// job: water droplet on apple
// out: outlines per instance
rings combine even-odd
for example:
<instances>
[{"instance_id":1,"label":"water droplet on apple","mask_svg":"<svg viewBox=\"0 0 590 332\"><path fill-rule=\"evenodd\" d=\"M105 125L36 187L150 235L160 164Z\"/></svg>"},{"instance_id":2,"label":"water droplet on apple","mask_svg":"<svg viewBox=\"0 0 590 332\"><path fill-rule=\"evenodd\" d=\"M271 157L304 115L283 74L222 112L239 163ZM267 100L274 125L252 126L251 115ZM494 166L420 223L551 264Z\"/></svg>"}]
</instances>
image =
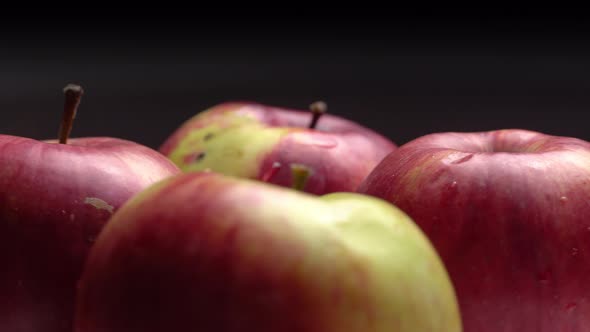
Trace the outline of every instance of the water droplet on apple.
<instances>
[{"instance_id":1,"label":"water droplet on apple","mask_svg":"<svg viewBox=\"0 0 590 332\"><path fill-rule=\"evenodd\" d=\"M572 311L577 308L577 303L575 302L571 302L569 303L565 306L565 309L568 311Z\"/></svg>"},{"instance_id":2,"label":"water droplet on apple","mask_svg":"<svg viewBox=\"0 0 590 332\"><path fill-rule=\"evenodd\" d=\"M457 185L457 181L453 181L451 184L451 188L455 188Z\"/></svg>"},{"instance_id":3,"label":"water droplet on apple","mask_svg":"<svg viewBox=\"0 0 590 332\"><path fill-rule=\"evenodd\" d=\"M571 250L571 255L573 256L577 256L577 255L579 251L579 249L575 247L574 246Z\"/></svg>"},{"instance_id":4,"label":"water droplet on apple","mask_svg":"<svg viewBox=\"0 0 590 332\"><path fill-rule=\"evenodd\" d=\"M568 198L565 196L561 196L560 199L561 202L563 203L567 202Z\"/></svg>"}]
</instances>

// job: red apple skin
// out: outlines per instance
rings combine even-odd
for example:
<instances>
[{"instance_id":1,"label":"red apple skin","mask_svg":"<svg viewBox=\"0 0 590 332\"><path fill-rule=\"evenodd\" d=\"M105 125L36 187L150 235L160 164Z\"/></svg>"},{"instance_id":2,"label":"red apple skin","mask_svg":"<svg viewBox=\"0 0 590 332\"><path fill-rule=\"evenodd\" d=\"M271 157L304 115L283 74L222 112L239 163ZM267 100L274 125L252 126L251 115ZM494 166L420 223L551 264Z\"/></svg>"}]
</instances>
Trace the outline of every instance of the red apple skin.
<instances>
[{"instance_id":1,"label":"red apple skin","mask_svg":"<svg viewBox=\"0 0 590 332\"><path fill-rule=\"evenodd\" d=\"M290 164L301 164L306 166L313 172L303 191L318 195L336 192L353 192L374 167L389 153L397 147L393 142L372 130L346 119L329 114L323 114L314 130L308 128L311 117L310 111L302 111L273 107L250 102L228 102L216 106L206 111L207 116L196 117L183 124L161 147L159 151L168 156L189 133L212 124L218 124L222 129L230 125L226 121L226 115L234 113L255 118L261 123L270 128L289 128L289 133L276 142L272 150L259 158L258 172L250 177L269 183L288 187L292 186ZM273 165L278 162L283 166L275 173L273 171ZM190 151L186 156L190 161L190 156L204 151ZM227 163L235 162L229 156ZM210 170L217 171L214 167ZM178 165L183 169L183 165Z\"/></svg>"},{"instance_id":2,"label":"red apple skin","mask_svg":"<svg viewBox=\"0 0 590 332\"><path fill-rule=\"evenodd\" d=\"M75 326L75 332L163 332L167 331L314 332L424 331L461 332L459 310L450 281L434 249L411 220L392 222L392 210L402 212L385 202L364 195L341 193L318 197L254 181L225 176L212 172L190 172L158 183L136 196L118 211L99 237L89 256L79 287ZM380 219L383 227L375 228Z\"/></svg>"},{"instance_id":3,"label":"red apple skin","mask_svg":"<svg viewBox=\"0 0 590 332\"><path fill-rule=\"evenodd\" d=\"M427 135L405 144L382 161L361 185L359 192L388 200L406 212L430 238L444 261L457 291L466 332L520 332L589 331L590 324L590 143L574 138L549 136L541 133L515 129L478 133L443 133Z\"/></svg>"},{"instance_id":4,"label":"red apple skin","mask_svg":"<svg viewBox=\"0 0 590 332\"><path fill-rule=\"evenodd\" d=\"M156 151L132 142L111 138L90 138L70 139L67 145L48 143L20 137L0 135L0 260L2 267L0 274L0 331L23 332L68 332L72 330L73 311L76 285L87 253L102 227L114 212L133 195L155 182L180 172L177 167Z\"/></svg>"},{"instance_id":5,"label":"red apple skin","mask_svg":"<svg viewBox=\"0 0 590 332\"><path fill-rule=\"evenodd\" d=\"M304 133L293 133L286 136L262 162L258 179L262 179L272 168L274 163L278 161L282 165L302 164L312 169L312 174L306 184L304 191L316 195L338 192L353 192L381 159L387 155L386 151L391 152L394 148L375 150L372 142L365 137L354 135L347 137L340 137L319 132L308 132ZM282 167L269 179L268 183L288 187L292 186L292 179L290 167ZM301 138L304 134L309 144L302 143ZM354 144L350 143L357 138Z\"/></svg>"}]
</instances>

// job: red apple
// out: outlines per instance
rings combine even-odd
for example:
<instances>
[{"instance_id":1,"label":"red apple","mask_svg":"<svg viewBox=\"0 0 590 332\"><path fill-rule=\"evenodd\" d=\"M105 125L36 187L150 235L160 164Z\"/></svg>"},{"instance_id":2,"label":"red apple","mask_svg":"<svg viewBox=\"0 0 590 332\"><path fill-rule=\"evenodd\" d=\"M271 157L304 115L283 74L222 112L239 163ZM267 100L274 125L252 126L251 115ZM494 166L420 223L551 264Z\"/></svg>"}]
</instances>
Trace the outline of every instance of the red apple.
<instances>
[{"instance_id":1,"label":"red apple","mask_svg":"<svg viewBox=\"0 0 590 332\"><path fill-rule=\"evenodd\" d=\"M82 92L81 87L69 86L65 88L66 98L65 116L60 136L62 144L0 134L0 261L2 265L0 275L0 331L21 332L69 332L72 328L75 288L87 253L102 227L114 212L134 194L157 181L180 172L169 160L154 150L132 142L113 138L84 138L67 140L75 110Z\"/></svg>"},{"instance_id":2,"label":"red apple","mask_svg":"<svg viewBox=\"0 0 590 332\"><path fill-rule=\"evenodd\" d=\"M447 267L458 293L466 332L521 332L588 331L590 327L590 149L590 143L575 138L557 137L525 130L500 130L480 133L444 133L427 135L404 145L384 159L360 186L360 192L388 200L409 214L433 242Z\"/></svg>"},{"instance_id":3,"label":"red apple","mask_svg":"<svg viewBox=\"0 0 590 332\"><path fill-rule=\"evenodd\" d=\"M76 332L158 332L181 331L262 332L461 332L461 322L455 295L446 271L434 249L419 228L402 212L386 202L369 196L352 193L335 193L319 197L256 181L225 176L211 172L191 172L160 182L133 198L114 215L92 249L81 280L76 315ZM293 182L298 182L303 178L297 175Z\"/></svg>"},{"instance_id":4,"label":"red apple","mask_svg":"<svg viewBox=\"0 0 590 332\"><path fill-rule=\"evenodd\" d=\"M290 164L301 164L306 166L313 172L304 191L317 194L337 192L355 191L360 183L378 162L396 147L392 142L375 132L351 121L335 116L327 114L320 117L326 110L326 104L319 102L312 104L312 112L289 110L252 103L227 103L219 105L197 115L182 125L162 146L160 151L167 156L184 171L199 171L209 169L223 174L258 180L289 187L291 187Z\"/></svg>"}]
</instances>

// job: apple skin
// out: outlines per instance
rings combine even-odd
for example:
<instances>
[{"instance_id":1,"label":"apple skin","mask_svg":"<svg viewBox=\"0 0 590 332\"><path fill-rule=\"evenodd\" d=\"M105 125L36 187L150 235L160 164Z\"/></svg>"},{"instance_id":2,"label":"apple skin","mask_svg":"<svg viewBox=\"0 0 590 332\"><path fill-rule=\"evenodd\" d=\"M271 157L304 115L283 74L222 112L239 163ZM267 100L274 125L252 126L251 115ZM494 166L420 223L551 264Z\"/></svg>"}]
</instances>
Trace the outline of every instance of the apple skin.
<instances>
[{"instance_id":1,"label":"apple skin","mask_svg":"<svg viewBox=\"0 0 590 332\"><path fill-rule=\"evenodd\" d=\"M590 330L590 289L588 285L590 273L590 143L574 138L550 136L542 133L515 129L508 129L478 133L441 133L428 135L407 143L385 158L360 186L359 192L387 200L406 212L421 228L434 244L448 269L459 299L465 332L501 332L586 331Z\"/></svg>"},{"instance_id":2,"label":"apple skin","mask_svg":"<svg viewBox=\"0 0 590 332\"><path fill-rule=\"evenodd\" d=\"M70 139L67 145L45 142L14 136L0 135L0 260L2 267L0 274L0 331L23 332L71 332L73 320L76 283L80 276L87 253L102 227L116 210L133 195L157 181L181 172L178 168L156 151L132 142L111 138L90 138Z\"/></svg>"},{"instance_id":3,"label":"apple skin","mask_svg":"<svg viewBox=\"0 0 590 332\"><path fill-rule=\"evenodd\" d=\"M292 186L290 168L290 164L303 164L313 172L304 191L319 195L334 192L354 192L365 177L379 161L396 148L394 143L377 133L351 121L328 114L322 116L314 130L307 127L313 114L308 111L291 110L244 102L234 102L221 104L198 114L184 123L160 148L160 152L167 156L184 171L200 171L209 169L227 175L260 180L270 183L288 187ZM278 162L282 167L273 176L273 165Z\"/></svg>"},{"instance_id":4,"label":"apple skin","mask_svg":"<svg viewBox=\"0 0 590 332\"><path fill-rule=\"evenodd\" d=\"M461 331L458 306L450 280L435 250L421 231L407 216L387 202L356 193L336 193L319 197L253 180L231 177L211 172L191 172L160 182L133 198L118 211L99 237L91 252L80 283L75 332L122 331L162 332L166 331L269 332L300 332Z\"/></svg>"}]
</instances>

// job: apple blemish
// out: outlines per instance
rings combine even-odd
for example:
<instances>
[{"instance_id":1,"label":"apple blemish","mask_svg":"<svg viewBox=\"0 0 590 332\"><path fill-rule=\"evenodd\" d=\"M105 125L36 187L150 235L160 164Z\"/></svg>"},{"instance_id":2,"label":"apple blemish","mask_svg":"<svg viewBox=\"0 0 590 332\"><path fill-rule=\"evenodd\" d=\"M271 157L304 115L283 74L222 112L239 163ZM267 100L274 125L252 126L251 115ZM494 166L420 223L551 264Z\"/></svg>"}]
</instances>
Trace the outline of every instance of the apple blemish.
<instances>
[{"instance_id":1,"label":"apple blemish","mask_svg":"<svg viewBox=\"0 0 590 332\"><path fill-rule=\"evenodd\" d=\"M203 160L205 158L206 154L205 152L200 152L196 157L194 162L199 162Z\"/></svg>"},{"instance_id":2,"label":"apple blemish","mask_svg":"<svg viewBox=\"0 0 590 332\"><path fill-rule=\"evenodd\" d=\"M92 206L99 210L105 210L112 214L114 213L114 207L103 200L95 197L86 197L84 203Z\"/></svg>"},{"instance_id":3,"label":"apple blemish","mask_svg":"<svg viewBox=\"0 0 590 332\"><path fill-rule=\"evenodd\" d=\"M308 166L300 164L294 164L296 163L290 165L292 178L292 189L300 191L304 191L306 185L308 181L312 174L312 170Z\"/></svg>"},{"instance_id":4,"label":"apple blemish","mask_svg":"<svg viewBox=\"0 0 590 332\"><path fill-rule=\"evenodd\" d=\"M197 163L201 161L205 158L206 154L205 152L196 152L187 155L183 158L183 162L186 164Z\"/></svg>"},{"instance_id":5,"label":"apple blemish","mask_svg":"<svg viewBox=\"0 0 590 332\"><path fill-rule=\"evenodd\" d=\"M203 141L208 141L214 137L215 135L212 133L208 133L203 137Z\"/></svg>"}]
</instances>

